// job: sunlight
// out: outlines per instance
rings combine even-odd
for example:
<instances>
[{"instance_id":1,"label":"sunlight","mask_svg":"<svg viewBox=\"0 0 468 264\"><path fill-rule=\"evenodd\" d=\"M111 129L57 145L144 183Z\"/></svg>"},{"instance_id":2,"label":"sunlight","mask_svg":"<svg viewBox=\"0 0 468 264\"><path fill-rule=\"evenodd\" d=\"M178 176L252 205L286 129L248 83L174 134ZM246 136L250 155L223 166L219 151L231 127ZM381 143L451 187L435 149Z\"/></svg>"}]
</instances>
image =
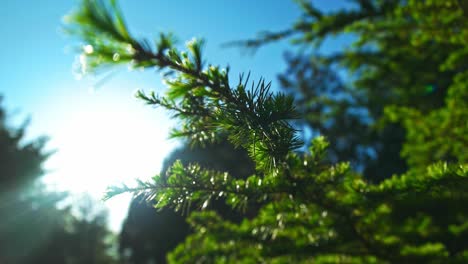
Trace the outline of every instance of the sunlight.
<instances>
[{"instance_id":1,"label":"sunlight","mask_svg":"<svg viewBox=\"0 0 468 264\"><path fill-rule=\"evenodd\" d=\"M175 142L167 140L167 134L169 122L160 112L144 106L137 102L127 94L116 98L109 98L95 94L88 94L83 101L75 106L76 110L62 122L61 128L52 138L53 144L60 147L58 152L52 156L47 166L53 170L46 179L50 186L54 184L56 188L66 190L76 194L87 193L99 200L108 186L123 183L131 185L136 178L147 179L159 173L163 159L174 146ZM123 195L112 199L106 203L110 210L111 229L119 229L120 222L126 215L131 195Z\"/></svg>"}]
</instances>

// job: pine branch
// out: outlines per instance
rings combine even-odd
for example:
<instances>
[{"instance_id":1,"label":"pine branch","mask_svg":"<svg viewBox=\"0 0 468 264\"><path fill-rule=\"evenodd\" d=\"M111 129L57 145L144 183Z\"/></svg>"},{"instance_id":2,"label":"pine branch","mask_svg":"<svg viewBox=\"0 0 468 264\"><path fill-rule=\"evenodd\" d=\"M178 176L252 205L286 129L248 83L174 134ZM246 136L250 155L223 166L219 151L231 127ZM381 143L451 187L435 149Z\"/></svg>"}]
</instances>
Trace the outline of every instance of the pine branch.
<instances>
[{"instance_id":1,"label":"pine branch","mask_svg":"<svg viewBox=\"0 0 468 264\"><path fill-rule=\"evenodd\" d=\"M180 117L184 122L182 131L172 134L177 136L194 134L198 131L205 131L209 134L227 133L228 137L236 146L248 149L257 162L258 168L271 170L280 164L289 152L303 145L296 135L296 131L287 121L298 117L291 97L280 93L274 94L270 91L271 84L261 79L256 85L252 82L251 89L247 88L249 78L240 77L237 86L231 87L229 80L229 69L223 70L213 66L204 69L202 55L203 41L192 40L186 44L188 52L180 52L175 48L172 36L161 34L155 48L151 48L147 41L137 41L131 37L115 4L107 5L100 1L85 0L82 9L71 15L69 29L88 43L83 47L82 62L82 73L92 73L119 63L130 63L135 67L149 68L153 67L165 72L164 80L169 88L166 97L158 97L153 94L148 97L142 92L137 92L137 97L149 104L162 107L175 113L174 117ZM202 142L204 137L194 137ZM169 75L175 75L175 79L169 79ZM199 122L202 116L204 122Z\"/></svg>"}]
</instances>

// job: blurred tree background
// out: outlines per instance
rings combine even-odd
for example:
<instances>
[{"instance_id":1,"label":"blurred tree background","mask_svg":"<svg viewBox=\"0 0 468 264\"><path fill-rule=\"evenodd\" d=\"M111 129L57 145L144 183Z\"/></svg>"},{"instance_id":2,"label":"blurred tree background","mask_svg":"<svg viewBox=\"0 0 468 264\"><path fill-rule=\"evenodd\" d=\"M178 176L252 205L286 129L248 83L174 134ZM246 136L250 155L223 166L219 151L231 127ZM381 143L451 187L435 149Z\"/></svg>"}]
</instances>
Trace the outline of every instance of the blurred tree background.
<instances>
[{"instance_id":1,"label":"blurred tree background","mask_svg":"<svg viewBox=\"0 0 468 264\"><path fill-rule=\"evenodd\" d=\"M302 138L307 142L318 135L325 135L330 142L325 159L329 164L347 161L370 182L379 183L393 175L409 172L411 176L427 173L425 168L435 162L465 163L467 150L466 97L467 24L466 5L464 1L365 1L354 1L356 8L325 13L315 7L308 1L297 1L303 11L303 16L290 28L280 32L264 32L254 39L233 43L243 48L255 51L265 45L288 37L294 45L300 47L299 52L289 52L286 56L289 66L287 71L279 75L280 84L285 93L293 96L302 118L294 121L295 126L302 131ZM188 232L180 216L165 208L158 212L142 202L144 195L134 201L121 235L121 248L131 249L137 257L133 257L131 263L145 263L152 258L164 263L164 255L185 237ZM413 196L411 202L407 201L399 205L397 218L409 217L409 210L416 210L420 228L430 221L437 222L433 228L440 229L453 221L464 221L457 212L462 205L459 198L430 198L432 206L424 205ZM186 165L194 161L205 167L238 175L236 170L245 166L225 167L223 163L244 164L250 162L236 157L244 157L229 149L223 149L224 155L219 155L217 146L189 149L190 141L184 148L173 153L166 163L161 175L165 175L168 167L178 158ZM316 52L321 45L341 34L350 36L356 41L346 49L327 55ZM176 219L181 227L179 234L171 234L170 225ZM458 240L459 245L448 251L454 256L466 243ZM145 243L139 244L139 236L134 234L145 234ZM222 215L226 208L212 208ZM429 239L428 230L420 239ZM459 238L464 231L458 230L455 236ZM136 253L145 248L147 254ZM151 230L150 236L142 230ZM223 215L224 219L236 221ZM170 238L171 243L163 243Z\"/></svg>"},{"instance_id":2,"label":"blurred tree background","mask_svg":"<svg viewBox=\"0 0 468 264\"><path fill-rule=\"evenodd\" d=\"M45 151L47 139L44 137L28 141L24 137L27 126L27 122L19 128L10 127L7 121L7 112L0 106L0 243L0 263L116 263L117 257L114 238L107 228L106 213L86 197L72 207L63 202L69 197L66 193L47 190L45 184L40 181L44 173L43 162L53 153Z\"/></svg>"},{"instance_id":3,"label":"blurred tree background","mask_svg":"<svg viewBox=\"0 0 468 264\"><path fill-rule=\"evenodd\" d=\"M125 260L129 263L149 263L154 260L157 263L165 263L167 253L172 250L185 239L190 232L190 227L186 221L186 217L169 208L158 211L150 204L146 202L146 198L142 195L133 200L126 220L123 226L120 237L120 252L123 260ZM245 178L254 172L254 165L245 152L235 148L225 140L216 144L211 144L203 148L194 148L187 144L171 153L164 163L161 174L166 175L169 169L176 160L180 160L185 165L196 163L208 168L221 171L226 171L238 178ZM209 208L217 211L228 219L239 222L243 215L230 209L224 202L218 200L211 204Z\"/></svg>"},{"instance_id":4,"label":"blurred tree background","mask_svg":"<svg viewBox=\"0 0 468 264\"><path fill-rule=\"evenodd\" d=\"M324 13L308 1L297 1L304 11L297 23L281 32L264 32L255 39L233 43L252 50L282 39L290 39L300 52L287 56L290 68L278 78L286 95L270 92L270 85L261 80L252 85L242 74L237 85L230 84L228 71L213 66L205 67L199 40L186 44L187 52L180 52L170 36L162 34L154 47L132 37L115 2L83 1L81 9L71 16L71 31L93 47L93 52L84 53L87 73L120 63L132 63L135 67L156 68L165 73L168 92L164 97L140 92L136 96L148 104L163 107L182 123L171 135L177 138L185 138L196 158L186 155L188 146L175 153L170 160L181 159L151 182L141 182L138 188L114 187L109 190L109 197L129 190L137 195L121 236L121 251L127 251L130 263L144 263L153 259L164 263L163 254L189 233L184 242L169 254L168 261L178 263L197 260L202 263L220 262L331 263L464 263L468 256L466 197L468 131L467 90L468 21L465 1L441 1L355 0L353 8ZM139 205L145 200L153 201L160 212L152 215L156 224L164 218L181 220L167 208L182 212L202 208L202 212L193 212L188 219L193 231L188 233L185 226L176 234L169 234L164 223L147 229L154 235L141 245L147 252L133 246L144 231L137 229L151 217L137 212L149 209ZM315 51L328 40L343 33L355 39L348 48L332 54L322 54ZM246 162L238 159L239 154L216 155L218 147L209 145L227 139L234 147L246 150ZM227 209L210 205L217 201L225 202L245 218L241 220ZM250 160L254 164L243 177L236 171ZM235 167L224 166L226 157ZM302 146L298 139L312 143ZM297 128L302 131L300 139L296 136ZM329 144L317 134L327 136ZM172 241L162 247L165 238ZM224 153L236 153L225 148ZM114 54L120 55L117 63Z\"/></svg>"},{"instance_id":5,"label":"blurred tree background","mask_svg":"<svg viewBox=\"0 0 468 264\"><path fill-rule=\"evenodd\" d=\"M137 39L132 36L115 1L82 0L79 8L70 15L67 29L83 41L83 73L95 73L123 63L142 69L156 68L162 72L168 89L164 96L139 91L137 97L148 105L166 108L180 123L170 136L183 140L183 146L168 155L160 174L136 187L116 186L109 189L108 197L124 192L134 192L134 197L118 240L106 229L106 213L85 200L77 213L67 206L58 206L68 194L47 191L39 179L43 173L42 164L49 154L44 151L45 138L23 143L25 126L15 129L7 127L5 113L0 110L1 144L0 263L390 263L468 263L468 212L464 206L468 200L468 136L468 5L466 0L429 1L379 0L354 0L352 7L326 13L306 0L296 1L303 11L296 23L278 32L266 31L251 39L230 43L236 47L252 52L282 40L290 40L292 50L285 55L289 68L278 76L279 89L273 91L269 82L249 80L249 74L240 74L238 83L232 80L229 70L207 64L202 55L203 41L195 40L186 43L186 52L167 34L162 34L155 42ZM353 40L348 47L330 54L319 53L321 46L344 34Z\"/></svg>"}]
</instances>

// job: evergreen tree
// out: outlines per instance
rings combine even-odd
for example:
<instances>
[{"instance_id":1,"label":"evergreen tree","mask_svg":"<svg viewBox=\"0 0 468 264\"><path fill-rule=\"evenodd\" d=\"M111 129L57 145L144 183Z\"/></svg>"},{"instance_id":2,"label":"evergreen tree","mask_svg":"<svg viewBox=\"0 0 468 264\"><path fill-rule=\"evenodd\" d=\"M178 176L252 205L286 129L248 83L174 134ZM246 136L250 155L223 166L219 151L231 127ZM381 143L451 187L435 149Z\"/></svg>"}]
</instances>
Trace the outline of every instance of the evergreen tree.
<instances>
[{"instance_id":1,"label":"evergreen tree","mask_svg":"<svg viewBox=\"0 0 468 264\"><path fill-rule=\"evenodd\" d=\"M175 248L178 244L182 243L191 232L188 224L185 220L187 216L176 212L170 208L165 208L161 210L157 211L149 204L145 202L145 196L141 195L132 201L126 220L122 228L119 245L121 253L123 259L130 263L151 263L151 261L158 263L165 263L167 254ZM253 164L246 152L241 149L235 149L225 140L221 142L210 144L204 147L192 147L187 143L182 146L171 153L165 160L161 171L161 175L167 175L168 171L174 162L180 160L185 167L192 163L196 163L206 168L221 171L226 171L237 178L243 179L254 173ZM224 200L220 199L210 204L209 208L219 213L227 219L239 222L242 218L242 214L227 207ZM188 208L192 210L197 208Z\"/></svg>"},{"instance_id":2,"label":"evergreen tree","mask_svg":"<svg viewBox=\"0 0 468 264\"><path fill-rule=\"evenodd\" d=\"M463 263L468 261L468 215L465 209L468 173L466 150L468 146L467 106L468 74L466 66L468 30L465 4L457 1L356 1L357 8L324 14L307 2L299 1L305 11L305 17L290 30L265 35L246 44L254 47L279 38L298 35L296 42L319 45L325 37L343 32L354 33L358 38L354 49L329 57L319 57L319 66L337 62L350 71L354 81L350 88L353 100L368 111L370 121L381 128L373 138L379 164L367 173L372 175L398 173L378 183L369 182L346 161L331 162L326 153L328 144L323 136L314 137L307 152L298 150L303 145L290 121L299 117L292 96L270 92L270 84L262 80L253 83L242 73L237 83L231 81L228 69L205 65L202 55L202 42L194 40L187 43L185 52L180 52L169 35L162 34L154 48L148 41L139 41L132 37L115 2L84 0L80 9L70 16L70 30L81 37L92 49L83 48L83 73L91 73L106 66L131 62L135 67L156 68L166 73L167 94L163 96L138 92L136 96L146 103L168 109L182 124L172 132L172 137L187 138L195 145L215 142L226 136L233 146L246 149L255 166L255 174L239 180L226 172L206 169L197 164L174 163L166 176L155 176L151 182L140 182L139 187L116 186L109 189L108 197L129 191L155 201L155 208L172 208L183 211L195 204L202 210L190 214L189 222L196 232L191 235L167 257L170 262L179 263L191 262L306 263ZM240 223L227 220L207 207L217 198L222 198L233 208L241 211L261 202L261 207L255 217L243 219ZM392 167L380 165L392 158L398 162L399 147L378 140L395 136L405 162L403 173ZM358 145L366 145L358 140Z\"/></svg>"},{"instance_id":3,"label":"evergreen tree","mask_svg":"<svg viewBox=\"0 0 468 264\"><path fill-rule=\"evenodd\" d=\"M365 176L372 180L382 180L394 174L406 171L410 155L414 158L420 155L407 154L406 150L402 151L408 129L404 127L403 122L387 122L392 107L409 107L424 115L445 105L448 89L457 81L457 75L465 70L462 59L467 56L463 32L455 34L467 21L457 1L438 1L432 2L416 1L355 1L355 9L328 13L324 13L306 1L298 1L304 10L304 16L289 30L278 33L268 33L256 39L240 43L254 49L274 40L274 36L282 38L290 37L296 43L305 47L310 52L290 59L290 71L281 77L284 87L299 94L301 107L305 112L306 123L313 129L327 136L332 143L330 151L335 161L350 160L363 169ZM352 35L356 41L350 47L330 55L314 54L312 50L321 45L323 40L338 35ZM335 77L332 69L346 72L351 80L340 85L332 85L333 89L324 90L322 85L317 85L324 76ZM439 155L435 160L444 160L443 155Z\"/></svg>"},{"instance_id":4,"label":"evergreen tree","mask_svg":"<svg viewBox=\"0 0 468 264\"><path fill-rule=\"evenodd\" d=\"M47 263L94 264L113 264L118 263L117 246L116 236L109 231L107 225L107 215L106 211L96 205L96 202L88 197L83 197L79 203L61 210L56 209L54 204L49 205L48 211L41 209L34 212L37 216L43 216L46 212L53 216L55 221L50 223L45 223L38 220L37 228L47 228L48 232L44 234L44 230L38 230L42 236L41 240L29 237L36 245L34 249L18 263ZM30 225L34 216L28 214L26 220ZM72 209L78 209L77 213Z\"/></svg>"},{"instance_id":5,"label":"evergreen tree","mask_svg":"<svg viewBox=\"0 0 468 264\"><path fill-rule=\"evenodd\" d=\"M83 215L79 217L71 212L71 207L59 209L56 205L67 197L67 193L62 193L47 191L45 186L40 180L44 172L42 165L51 153L44 150L46 141L45 137L29 141L25 141L26 124L18 128L13 128L8 125L6 112L0 106L0 263L116 263L115 255L111 251L111 242L107 240L111 235L106 225L104 212Z\"/></svg>"}]
</instances>

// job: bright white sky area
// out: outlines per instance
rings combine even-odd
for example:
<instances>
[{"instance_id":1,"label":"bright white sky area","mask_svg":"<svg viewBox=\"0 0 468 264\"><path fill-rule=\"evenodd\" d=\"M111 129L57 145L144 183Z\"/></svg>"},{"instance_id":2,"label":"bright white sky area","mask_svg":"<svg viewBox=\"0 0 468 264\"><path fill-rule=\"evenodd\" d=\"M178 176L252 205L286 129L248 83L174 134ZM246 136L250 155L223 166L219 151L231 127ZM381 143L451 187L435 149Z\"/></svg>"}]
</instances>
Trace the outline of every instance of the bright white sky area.
<instances>
[{"instance_id":1,"label":"bright white sky area","mask_svg":"<svg viewBox=\"0 0 468 264\"><path fill-rule=\"evenodd\" d=\"M115 94L108 87L92 92L87 92L77 98L70 98L68 110L65 117L63 111L50 114L62 121L55 131L50 143L58 152L47 161L46 166L50 171L46 178L50 186L54 186L58 189L71 191L76 194L87 193L98 201L108 186L114 184L126 183L131 185L135 178L149 179L161 170L161 162L178 142L167 140L167 132L170 126L165 113L161 111L156 111L137 102L130 93L126 94ZM110 214L110 225L113 230L119 230L121 221L126 217L131 194L116 197L105 202ZM60 105L59 109L67 108Z\"/></svg>"}]
</instances>

